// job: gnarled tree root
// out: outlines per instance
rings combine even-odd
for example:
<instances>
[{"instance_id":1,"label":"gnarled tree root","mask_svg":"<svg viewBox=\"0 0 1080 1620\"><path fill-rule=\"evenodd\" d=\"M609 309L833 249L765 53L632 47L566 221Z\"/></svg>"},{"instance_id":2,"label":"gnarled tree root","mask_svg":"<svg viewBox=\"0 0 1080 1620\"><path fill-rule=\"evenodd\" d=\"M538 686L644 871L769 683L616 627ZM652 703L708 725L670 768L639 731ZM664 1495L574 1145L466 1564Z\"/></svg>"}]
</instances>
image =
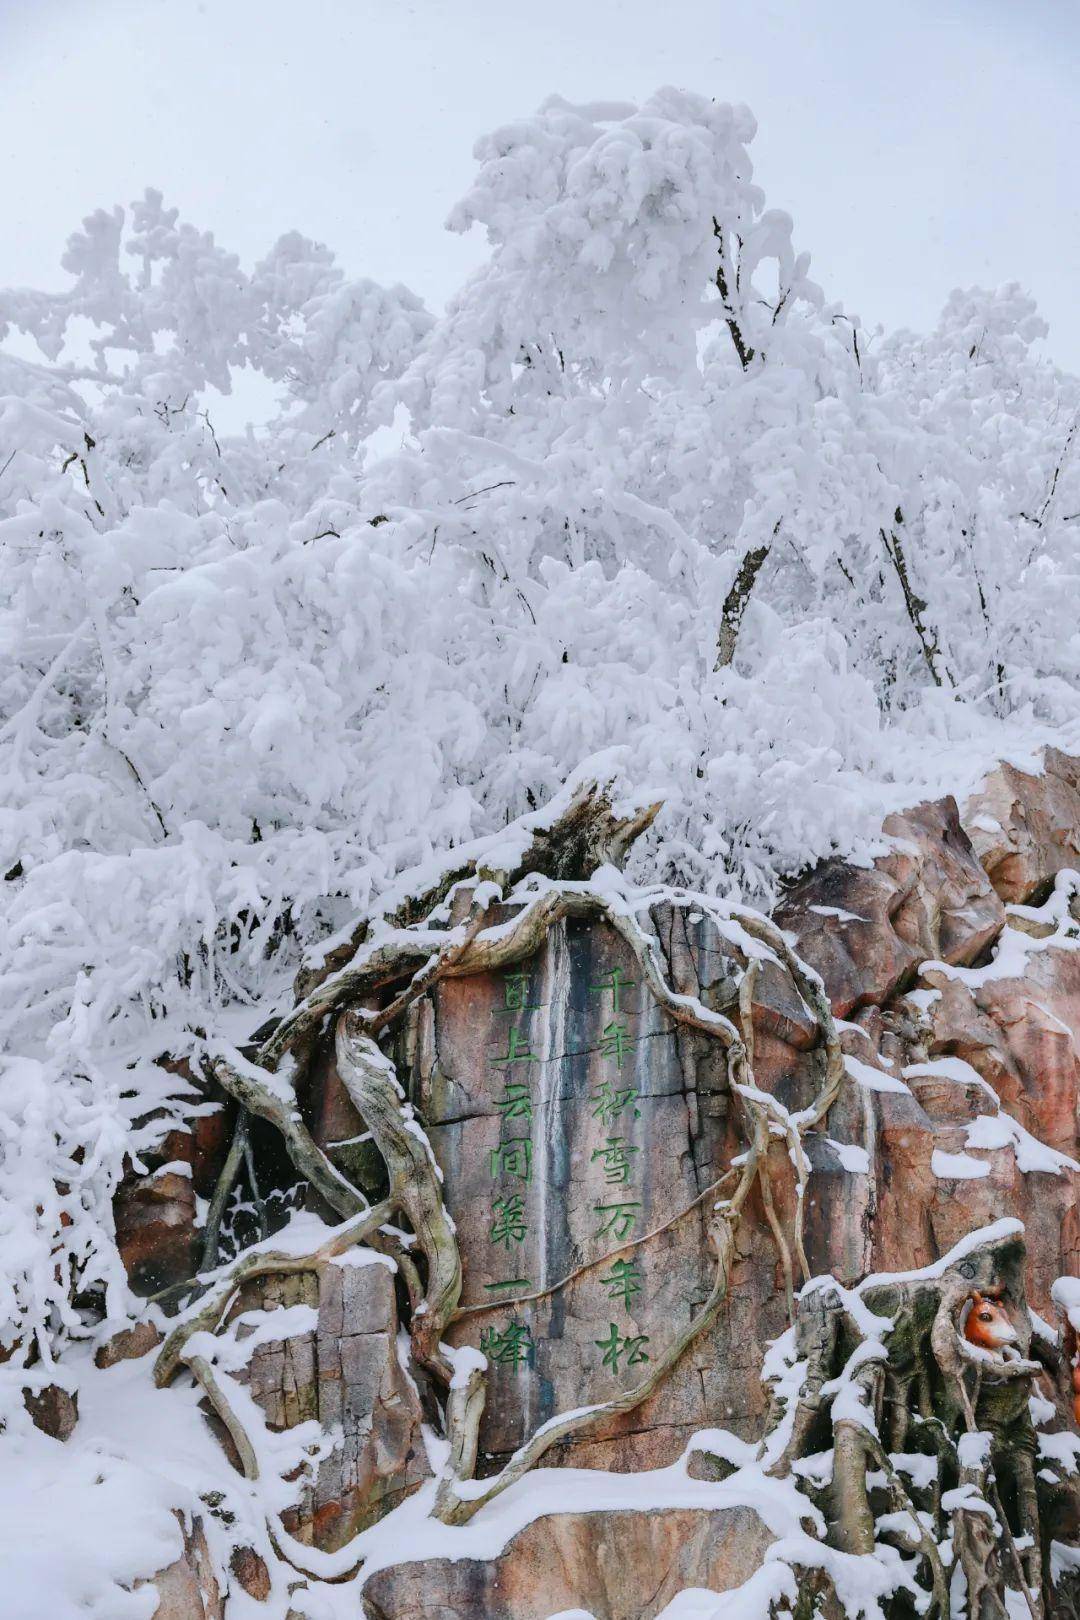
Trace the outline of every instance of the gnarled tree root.
<instances>
[{"instance_id":1,"label":"gnarled tree root","mask_svg":"<svg viewBox=\"0 0 1080 1620\"><path fill-rule=\"evenodd\" d=\"M843 1083L844 1063L828 1000L818 977L796 958L783 934L764 918L681 891L626 893L616 885L583 882L600 861L618 857L656 811L654 806L627 820L616 818L602 793L578 794L555 825L537 830L510 873L474 865L449 873L428 895L372 927L362 926L323 974L305 976L302 999L249 1060L238 1053L210 1053L208 1067L241 1108L275 1125L296 1168L346 1223L306 1256L259 1249L234 1262L210 1298L175 1327L159 1353L154 1378L164 1384L186 1359L229 1429L245 1469L255 1464L208 1363L186 1349L195 1332L218 1329L243 1282L275 1272L322 1267L347 1245L367 1240L396 1253L409 1294L412 1354L447 1390L445 1418L451 1456L433 1510L446 1523L461 1524L521 1477L555 1444L631 1410L649 1397L716 1317L726 1295L736 1235L747 1199L756 1186L780 1257L790 1313L794 1310L795 1265L808 1274L801 1229L808 1167L801 1139L823 1122ZM719 1041L725 1053L731 1096L744 1128L746 1152L695 1204L713 1200L706 1227L717 1270L707 1301L638 1385L607 1402L554 1418L529 1437L495 1478L478 1487L473 1480L486 1383L480 1364L457 1378L441 1337L457 1314L462 1281L460 1256L431 1149L378 1040L442 980L513 967L537 952L551 927L568 918L605 923L626 943L653 998L676 1024ZM822 1074L820 1091L810 1107L793 1116L754 1086L752 1000L760 960L768 956L784 966L821 1032ZM386 1167L390 1194L373 1209L315 1142L300 1116L293 1077L282 1066L289 1053L309 1055L329 1016L334 1015L337 1070ZM747 965L740 983L738 1022L669 984L658 937L645 915L659 898L676 907L703 907ZM778 1216L772 1184L776 1166L790 1160L795 1176L795 1230L790 1240ZM222 1205L246 1144L239 1125L215 1202ZM387 1227L396 1216L410 1229L405 1248ZM207 1256L216 1254L216 1227L208 1236ZM782 1141L788 1153L771 1154Z\"/></svg>"}]
</instances>

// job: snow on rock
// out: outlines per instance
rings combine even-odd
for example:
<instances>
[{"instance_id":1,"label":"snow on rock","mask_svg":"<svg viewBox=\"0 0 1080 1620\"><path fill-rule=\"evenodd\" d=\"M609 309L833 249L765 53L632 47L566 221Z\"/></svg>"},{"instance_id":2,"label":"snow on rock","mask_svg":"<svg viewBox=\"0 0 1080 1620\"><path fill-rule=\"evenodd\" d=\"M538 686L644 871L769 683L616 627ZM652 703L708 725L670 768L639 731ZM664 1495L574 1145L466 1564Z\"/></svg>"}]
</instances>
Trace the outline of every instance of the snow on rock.
<instances>
[{"instance_id":1,"label":"snow on rock","mask_svg":"<svg viewBox=\"0 0 1080 1620\"><path fill-rule=\"evenodd\" d=\"M1052 1297L1054 1302L1067 1318L1074 1329L1080 1331L1080 1278L1069 1276L1058 1277L1052 1286Z\"/></svg>"},{"instance_id":2,"label":"snow on rock","mask_svg":"<svg viewBox=\"0 0 1080 1620\"><path fill-rule=\"evenodd\" d=\"M839 1142L830 1136L827 1140L836 1153L843 1168L852 1174L867 1174L870 1169L870 1157L867 1150L857 1145Z\"/></svg>"},{"instance_id":3,"label":"snow on rock","mask_svg":"<svg viewBox=\"0 0 1080 1620\"><path fill-rule=\"evenodd\" d=\"M870 1091L900 1094L908 1093L910 1089L903 1081L880 1068L848 1054L845 1057L845 1066L848 1073L860 1086Z\"/></svg>"},{"instance_id":4,"label":"snow on rock","mask_svg":"<svg viewBox=\"0 0 1080 1620\"><path fill-rule=\"evenodd\" d=\"M965 1154L951 1154L935 1148L931 1158L931 1168L934 1175L942 1179L955 1180L970 1180L979 1179L988 1175L990 1167L986 1162L977 1160Z\"/></svg>"},{"instance_id":5,"label":"snow on rock","mask_svg":"<svg viewBox=\"0 0 1080 1620\"><path fill-rule=\"evenodd\" d=\"M968 1128L966 1141L969 1148L995 1149L1010 1146L1014 1149L1018 1169L1025 1174L1034 1172L1057 1175L1066 1170L1080 1171L1080 1164L1070 1156L1060 1153L1037 1141L1021 1124L1003 1112L992 1116L979 1115Z\"/></svg>"}]
</instances>

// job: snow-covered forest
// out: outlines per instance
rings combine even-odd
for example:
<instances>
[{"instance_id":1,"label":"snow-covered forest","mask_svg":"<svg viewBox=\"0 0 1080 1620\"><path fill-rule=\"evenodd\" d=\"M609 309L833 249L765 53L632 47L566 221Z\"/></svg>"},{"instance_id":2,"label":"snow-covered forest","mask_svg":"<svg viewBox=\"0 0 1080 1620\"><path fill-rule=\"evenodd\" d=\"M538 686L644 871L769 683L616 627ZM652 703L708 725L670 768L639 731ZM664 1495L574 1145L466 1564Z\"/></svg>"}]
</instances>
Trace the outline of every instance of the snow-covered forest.
<instances>
[{"instance_id":1,"label":"snow-covered forest","mask_svg":"<svg viewBox=\"0 0 1080 1620\"><path fill-rule=\"evenodd\" d=\"M468 858L581 782L606 784L616 806L663 805L630 856L629 877L767 911L794 878L836 852L864 861L881 852L882 817L933 795L966 791L1002 756L1029 764L1046 743L1076 747L1080 643L1076 620L1080 383L1046 358L1044 323L1020 286L951 292L931 333L872 330L813 278L812 247L753 181L751 112L666 88L640 106L558 100L478 141L475 177L447 226L487 233L488 260L439 314L407 289L352 276L323 245L289 234L248 265L156 194L90 215L68 242L65 292L0 292L0 1043L0 1335L5 1423L41 1468L19 1391L56 1380L104 1320L119 1328L135 1309L114 1236L112 1197L123 1175L203 1107L187 1080L211 1045L239 1046L291 1005L292 980L366 916L390 910L450 859ZM239 432L230 396L239 378L266 419ZM106 1583L86 1613L120 1616Z\"/></svg>"}]
</instances>

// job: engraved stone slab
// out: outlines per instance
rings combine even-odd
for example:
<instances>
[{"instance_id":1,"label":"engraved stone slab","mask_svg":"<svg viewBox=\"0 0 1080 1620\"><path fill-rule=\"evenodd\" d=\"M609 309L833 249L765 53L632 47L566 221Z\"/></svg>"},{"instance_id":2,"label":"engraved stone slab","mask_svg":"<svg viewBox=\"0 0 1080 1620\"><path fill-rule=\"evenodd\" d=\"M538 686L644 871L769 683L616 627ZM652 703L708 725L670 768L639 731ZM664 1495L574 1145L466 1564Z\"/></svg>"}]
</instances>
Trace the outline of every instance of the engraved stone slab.
<instances>
[{"instance_id":1,"label":"engraved stone slab","mask_svg":"<svg viewBox=\"0 0 1080 1620\"><path fill-rule=\"evenodd\" d=\"M441 1168L462 1254L466 1314L449 1336L484 1350L491 1369L481 1439L482 1460L494 1463L555 1414L611 1398L634 1387L698 1313L711 1288L715 1265L706 1247L706 1192L727 1167L731 1152L726 1064L720 1043L679 1027L652 997L629 948L610 927L570 921L554 927L536 956L508 972L444 981L418 1010L414 1028L412 1092ZM743 1296L753 1271L737 1265L724 1317L649 1401L582 1440L573 1459L622 1468L670 1461L693 1429L709 1422L709 1387L758 1346L762 1310L771 1333L783 1326L767 1298L748 1308ZM662 932L672 984L717 1006L731 1001L732 958L706 917L678 914ZM786 975L771 968L761 978L767 1025L802 1045L815 1033ZM740 1400L720 1398L719 1408L740 1421ZM769 1296L774 1268L766 1261Z\"/></svg>"}]
</instances>

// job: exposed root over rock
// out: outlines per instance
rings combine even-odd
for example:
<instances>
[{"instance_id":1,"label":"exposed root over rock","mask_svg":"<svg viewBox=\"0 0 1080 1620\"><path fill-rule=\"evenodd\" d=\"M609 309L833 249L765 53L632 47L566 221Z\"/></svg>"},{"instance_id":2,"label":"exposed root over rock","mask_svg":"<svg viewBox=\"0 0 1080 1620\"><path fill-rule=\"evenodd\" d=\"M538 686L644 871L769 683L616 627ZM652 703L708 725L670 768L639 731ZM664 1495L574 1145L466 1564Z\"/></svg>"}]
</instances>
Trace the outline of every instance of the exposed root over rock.
<instances>
[{"instance_id":1,"label":"exposed root over rock","mask_svg":"<svg viewBox=\"0 0 1080 1620\"><path fill-rule=\"evenodd\" d=\"M870 1279L855 1289L809 1275L803 1229L810 1165L805 1138L824 1124L847 1073L838 1032L822 983L768 919L683 890L629 888L610 864L653 813L620 819L600 793L572 799L561 817L493 858L462 862L418 900L361 929L298 984L299 1002L258 1046L206 1054L209 1069L242 1110L207 1230L206 1256L214 1259L224 1199L246 1149L246 1119L253 1114L275 1126L295 1167L344 1223L303 1254L263 1245L198 1282L210 1295L189 1309L160 1349L154 1376L164 1384L186 1363L228 1430L245 1474L256 1477L256 1451L198 1336L220 1330L243 1283L279 1272L321 1269L354 1244L366 1243L393 1257L405 1286L410 1360L441 1416L449 1452L434 1491L432 1514L446 1525L461 1526L527 1474L555 1444L593 1432L651 1397L716 1319L727 1298L739 1229L755 1192L778 1255L791 1327L770 1358L773 1401L758 1467L806 1496L813 1533L797 1560L807 1576L799 1600L808 1614L835 1608L838 1573L866 1560L894 1574L908 1611L945 1620L963 1596L970 1620L1003 1620L1022 1601L1033 1620L1053 1614L1049 1549L1055 1530L1080 1514L1065 1473L1035 1468L1039 1442L1028 1401L1036 1378L1051 1370L1058 1417L1072 1392L1071 1352L1044 1346L1030 1355L1019 1226L1001 1222L923 1273ZM498 1307L461 1303L462 1260L434 1154L386 1050L410 1008L445 979L510 969L534 957L551 929L567 918L605 925L626 946L651 997L675 1027L719 1043L741 1149L716 1180L681 1210L603 1258L643 1249L696 1208L703 1208L713 1274L709 1293L636 1384L605 1401L557 1414L526 1437L492 1478L475 1479L489 1373L484 1355L450 1349L443 1338L454 1322ZM817 1096L795 1112L754 1082L754 996L762 965L781 966L817 1030ZM385 1196L374 1203L335 1166L303 1122L298 1101L306 1067L332 1030L337 1073L383 1164ZM720 1008L672 986L655 926L659 906L708 914L737 969ZM1020 1344L1006 1356L982 1351L964 1336L965 1313L976 1290L1000 1290ZM555 1296L600 1261L588 1261L514 1303Z\"/></svg>"},{"instance_id":2,"label":"exposed root over rock","mask_svg":"<svg viewBox=\"0 0 1080 1620\"><path fill-rule=\"evenodd\" d=\"M490 858L459 867L418 902L407 903L376 925L361 927L318 979L305 978L301 1002L251 1054L208 1052L208 1069L242 1110L208 1225L206 1257L216 1258L221 1208L246 1146L245 1116L253 1114L275 1126L297 1170L347 1224L307 1255L258 1251L240 1257L197 1311L193 1308L160 1349L155 1377L165 1383L183 1361L192 1369L229 1430L246 1469L254 1456L205 1357L186 1350L194 1335L220 1327L241 1283L280 1270L319 1269L346 1243L370 1242L395 1252L388 1222L402 1222L410 1237L396 1248L411 1303L409 1330L413 1360L443 1388L451 1461L438 1490L435 1514L451 1523L462 1523L534 1465L554 1443L635 1408L653 1392L715 1319L726 1294L737 1229L752 1189L759 1187L794 1309L795 1262L806 1277L801 1225L808 1167L801 1137L821 1123L837 1095L844 1073L836 1029L819 979L796 958L783 934L762 917L674 890L628 891L609 864L650 821L656 806L619 818L599 791L577 793L550 826L539 826L517 847L509 871ZM628 947L653 998L676 1025L718 1040L725 1054L731 1097L744 1126L746 1152L695 1204L708 1203L708 1243L716 1266L712 1289L695 1316L655 1360L640 1383L608 1402L550 1420L525 1441L498 1476L478 1489L472 1481L485 1394L483 1358L458 1380L442 1337L456 1313L461 1290L461 1260L433 1154L379 1039L392 1032L409 1008L442 979L512 967L536 953L553 926L567 918L606 923ZM782 963L821 1030L825 1080L813 1106L794 1117L753 1083L752 994L761 959ZM316 1036L334 1016L337 1070L383 1161L389 1191L374 1209L318 1146L299 1114L296 1084ZM705 906L744 967L736 1020L671 986L649 912L661 900L674 907ZM789 1236L777 1215L772 1180L788 1158L795 1178L795 1229Z\"/></svg>"}]
</instances>

